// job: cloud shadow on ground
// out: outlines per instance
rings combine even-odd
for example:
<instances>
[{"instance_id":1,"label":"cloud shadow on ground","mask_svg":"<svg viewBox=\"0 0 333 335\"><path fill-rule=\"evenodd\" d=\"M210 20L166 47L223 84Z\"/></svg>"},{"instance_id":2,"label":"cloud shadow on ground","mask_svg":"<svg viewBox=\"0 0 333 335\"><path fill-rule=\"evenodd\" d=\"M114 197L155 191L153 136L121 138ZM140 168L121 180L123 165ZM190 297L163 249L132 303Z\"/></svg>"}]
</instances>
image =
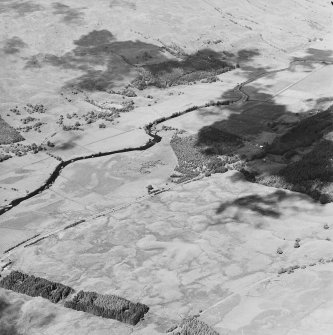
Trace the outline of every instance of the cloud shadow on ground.
<instances>
[{"instance_id":1,"label":"cloud shadow on ground","mask_svg":"<svg viewBox=\"0 0 333 335\"><path fill-rule=\"evenodd\" d=\"M19 16L24 16L31 13L42 10L43 8L44 7L31 1L22 1L2 0L0 4L0 13L4 13L13 12L17 14Z\"/></svg>"},{"instance_id":2,"label":"cloud shadow on ground","mask_svg":"<svg viewBox=\"0 0 333 335\"><path fill-rule=\"evenodd\" d=\"M149 86L165 87L177 83L180 77L185 83L226 71L233 67L225 55L209 49L204 49L190 55L171 55L168 48L140 41L117 41L114 35L109 30L94 30L73 41L75 47L70 51L60 56L51 54L38 54L31 57L26 63L26 68L39 68L46 65L50 65L60 68L81 71L81 75L66 83L65 86L75 86L86 91L104 91L112 89L120 82L130 82L139 89L143 89Z\"/></svg>"},{"instance_id":3,"label":"cloud shadow on ground","mask_svg":"<svg viewBox=\"0 0 333 335\"><path fill-rule=\"evenodd\" d=\"M283 214L282 210L279 205L283 201L290 201L291 204L293 200L307 199L307 197L303 195L298 194L288 193L282 190L277 190L270 194L264 196L255 194L253 194L235 199L235 200L222 203L216 210L216 214L221 214L225 212L228 208L233 207L244 210L249 210L262 216L266 216L274 218L278 218ZM300 208L293 208L298 210Z\"/></svg>"},{"instance_id":4,"label":"cloud shadow on ground","mask_svg":"<svg viewBox=\"0 0 333 335\"><path fill-rule=\"evenodd\" d=\"M203 153L207 155L223 155L230 158L221 161L232 161L231 169L235 169L242 172L248 181L256 182L268 186L286 189L307 194L324 204L333 200L333 196L330 185L333 181L333 144L332 140L333 128L333 107L326 110L319 110L323 102L320 98L311 110L301 113L292 113L287 110L286 106L275 102L274 97L266 93L261 94L261 89L252 85L248 91L250 101L219 107L230 111L229 117L200 129L197 135L196 147ZM240 99L242 95L236 89L228 92L223 98L234 100ZM251 96L263 98L264 102L251 101ZM330 101L330 97L325 97L324 101Z\"/></svg>"},{"instance_id":5,"label":"cloud shadow on ground","mask_svg":"<svg viewBox=\"0 0 333 335\"><path fill-rule=\"evenodd\" d=\"M24 43L22 39L16 36L13 37L6 40L4 45L3 50L5 54L14 54L18 53L24 48L27 46L26 43Z\"/></svg>"},{"instance_id":6,"label":"cloud shadow on ground","mask_svg":"<svg viewBox=\"0 0 333 335\"><path fill-rule=\"evenodd\" d=\"M63 69L68 69L80 71L83 73L65 84L65 86L74 86L87 91L103 91L113 88L118 81L122 81L134 77L131 73L136 71L135 64L141 61L145 53L156 59L163 58L162 49L157 46L138 41L125 41L121 42L117 41L113 34L107 30L95 30L83 36L73 42L75 46L72 50L60 56L50 54L38 55L32 56L26 63L26 68L39 68L45 65L49 65Z\"/></svg>"},{"instance_id":7,"label":"cloud shadow on ground","mask_svg":"<svg viewBox=\"0 0 333 335\"><path fill-rule=\"evenodd\" d=\"M71 8L70 6L58 2L52 4L53 10L54 8L53 14L62 16L61 20L65 23L70 24L80 24L83 22L83 18L84 16L83 12L78 9Z\"/></svg>"},{"instance_id":8,"label":"cloud shadow on ground","mask_svg":"<svg viewBox=\"0 0 333 335\"><path fill-rule=\"evenodd\" d=\"M0 334L3 335L18 335L22 334L18 331L17 326L17 319L19 318L20 314L20 303L19 306L13 305L10 304L5 297L0 295Z\"/></svg>"},{"instance_id":9,"label":"cloud shadow on ground","mask_svg":"<svg viewBox=\"0 0 333 335\"><path fill-rule=\"evenodd\" d=\"M110 2L110 6L111 8L116 7L120 7L127 8L132 10L136 10L136 6L135 2L134 2L127 0L111 0Z\"/></svg>"}]
</instances>

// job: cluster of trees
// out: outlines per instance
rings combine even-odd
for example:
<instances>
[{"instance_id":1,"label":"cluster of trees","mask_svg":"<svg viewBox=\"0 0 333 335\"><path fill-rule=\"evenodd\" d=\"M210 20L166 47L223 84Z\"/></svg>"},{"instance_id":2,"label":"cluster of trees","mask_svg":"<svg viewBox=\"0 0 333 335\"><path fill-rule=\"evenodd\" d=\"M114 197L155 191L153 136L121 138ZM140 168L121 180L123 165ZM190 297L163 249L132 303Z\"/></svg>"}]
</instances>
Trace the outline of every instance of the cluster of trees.
<instances>
[{"instance_id":1,"label":"cluster of trees","mask_svg":"<svg viewBox=\"0 0 333 335\"><path fill-rule=\"evenodd\" d=\"M197 176L201 173L205 173L206 176L216 173L223 173L228 170L227 165L231 164L238 160L238 158L226 156L219 156L213 153L212 154L208 154L196 146L197 137L193 135L185 137L181 137L177 135L174 135L170 143L175 155L177 156L178 164L175 169L175 171L180 173L180 175L174 173L173 177L178 179L173 181L179 183L198 177Z\"/></svg>"},{"instance_id":2,"label":"cluster of trees","mask_svg":"<svg viewBox=\"0 0 333 335\"><path fill-rule=\"evenodd\" d=\"M35 124L31 125L24 126L22 127L18 127L17 130L20 130L24 132L29 132L31 130L38 131L36 132L41 132L41 129L40 129L43 124L46 124L39 121L38 120Z\"/></svg>"},{"instance_id":3,"label":"cluster of trees","mask_svg":"<svg viewBox=\"0 0 333 335\"><path fill-rule=\"evenodd\" d=\"M184 335L200 335L198 334L207 335L218 335L218 333L212 328L202 321L196 318L198 317L195 316L193 317L187 318L183 320L179 326L180 330L177 329L177 333L175 334Z\"/></svg>"},{"instance_id":4,"label":"cluster of trees","mask_svg":"<svg viewBox=\"0 0 333 335\"><path fill-rule=\"evenodd\" d=\"M195 105L193 106L188 108L182 111L174 112L171 116L167 117L162 117L157 119L153 122L151 122L147 124L144 126L144 130L147 132L152 129L153 131L157 124L158 124L171 119L185 114L189 112L197 110L197 109L201 107Z\"/></svg>"},{"instance_id":5,"label":"cluster of trees","mask_svg":"<svg viewBox=\"0 0 333 335\"><path fill-rule=\"evenodd\" d=\"M29 114L36 113L40 113L42 114L46 112L46 107L42 104L38 104L34 105L30 104L28 104L24 107L24 111L25 109Z\"/></svg>"},{"instance_id":6,"label":"cluster of trees","mask_svg":"<svg viewBox=\"0 0 333 335\"><path fill-rule=\"evenodd\" d=\"M38 113L42 114L46 112L47 109L46 108L43 104L39 104L33 105L28 103L27 105L22 108L29 114ZM10 109L11 112L17 115L21 115L21 111L19 110L18 106L14 106L16 107ZM32 121L31 119L30 121Z\"/></svg>"},{"instance_id":7,"label":"cluster of trees","mask_svg":"<svg viewBox=\"0 0 333 335\"><path fill-rule=\"evenodd\" d=\"M82 311L106 318L114 319L123 322L133 325L137 324L144 316L144 314L148 312L149 307L143 304L139 303L133 303L123 298L113 295L102 295L95 292L87 292L81 291L70 301L65 301L65 307L73 309L78 311Z\"/></svg>"},{"instance_id":8,"label":"cluster of trees","mask_svg":"<svg viewBox=\"0 0 333 335\"><path fill-rule=\"evenodd\" d=\"M53 147L56 145L54 143L48 140L46 144L48 147Z\"/></svg>"},{"instance_id":9,"label":"cluster of trees","mask_svg":"<svg viewBox=\"0 0 333 335\"><path fill-rule=\"evenodd\" d=\"M200 82L204 83L211 83L219 81L219 78L217 76L213 76L211 77L206 78Z\"/></svg>"},{"instance_id":10,"label":"cluster of trees","mask_svg":"<svg viewBox=\"0 0 333 335\"><path fill-rule=\"evenodd\" d=\"M21 120L22 123L25 124L32 122L36 120L36 118L29 116L26 117L22 119Z\"/></svg>"},{"instance_id":11,"label":"cluster of trees","mask_svg":"<svg viewBox=\"0 0 333 335\"><path fill-rule=\"evenodd\" d=\"M82 125L78 122L77 121L75 125L63 125L62 128L64 131L77 130L83 130L79 127Z\"/></svg>"},{"instance_id":12,"label":"cluster of trees","mask_svg":"<svg viewBox=\"0 0 333 335\"><path fill-rule=\"evenodd\" d=\"M134 90L129 87L129 85L128 84L125 88L120 91L116 91L112 90L109 91L110 94L115 94L122 95L128 97L137 97L137 95Z\"/></svg>"},{"instance_id":13,"label":"cluster of trees","mask_svg":"<svg viewBox=\"0 0 333 335\"><path fill-rule=\"evenodd\" d=\"M159 63L155 63L144 66L141 70L139 75L132 83L133 86L141 90L142 90L149 86L153 86L161 88L184 84L191 84L194 82L208 78L213 78L220 74L234 69L235 67L220 57L220 55L212 51L204 50L191 55L183 57L181 60L167 60Z\"/></svg>"},{"instance_id":14,"label":"cluster of trees","mask_svg":"<svg viewBox=\"0 0 333 335\"><path fill-rule=\"evenodd\" d=\"M34 275L28 275L18 271L12 271L9 275L3 278L0 282L0 287L11 290L16 292L21 293L34 297L39 296L49 300L54 303L58 303L59 301L64 299L69 296L73 292L73 289L69 287L62 284L50 281L43 278L32 276Z\"/></svg>"},{"instance_id":15,"label":"cluster of trees","mask_svg":"<svg viewBox=\"0 0 333 335\"><path fill-rule=\"evenodd\" d=\"M18 107L19 106L15 106L15 107L10 109L10 112L14 113L16 115L21 115L21 113Z\"/></svg>"},{"instance_id":16,"label":"cluster of trees","mask_svg":"<svg viewBox=\"0 0 333 335\"><path fill-rule=\"evenodd\" d=\"M44 145L38 145L34 143L28 145L17 143L13 144L11 144L8 146L3 148L4 154L12 154L18 156L23 156L29 153L29 152L35 154L46 149ZM9 157L7 157L7 159L13 157L9 155Z\"/></svg>"},{"instance_id":17,"label":"cluster of trees","mask_svg":"<svg viewBox=\"0 0 333 335\"><path fill-rule=\"evenodd\" d=\"M230 103L229 99L224 101L210 102L205 104L205 106L199 106L195 105L188 108L182 111L174 112L171 116L167 117L162 117L158 119L157 119L153 122L148 123L144 128L147 131L151 128L155 127L158 124L170 119L177 117L196 110L203 107L216 106L225 105L229 105Z\"/></svg>"},{"instance_id":18,"label":"cluster of trees","mask_svg":"<svg viewBox=\"0 0 333 335\"><path fill-rule=\"evenodd\" d=\"M212 157L210 157L207 164L207 168L208 172L213 173L224 173L229 170L225 167L226 162L221 159L221 158L214 156Z\"/></svg>"}]
</instances>

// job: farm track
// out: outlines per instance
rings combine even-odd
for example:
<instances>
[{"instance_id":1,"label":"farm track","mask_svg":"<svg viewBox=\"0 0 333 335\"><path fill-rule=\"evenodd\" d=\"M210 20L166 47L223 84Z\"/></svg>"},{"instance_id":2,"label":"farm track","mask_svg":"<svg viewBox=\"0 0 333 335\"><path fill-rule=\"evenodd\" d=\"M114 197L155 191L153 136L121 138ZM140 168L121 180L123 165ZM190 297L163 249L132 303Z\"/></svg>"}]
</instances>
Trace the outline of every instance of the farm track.
<instances>
[{"instance_id":1,"label":"farm track","mask_svg":"<svg viewBox=\"0 0 333 335\"><path fill-rule=\"evenodd\" d=\"M77 157L66 161L61 161L43 185L25 196L15 199L6 206L0 209L0 216L17 206L21 203L41 193L51 187L66 166L78 161L134 151L144 151L150 148L162 140L160 136L153 132L153 126L202 108L220 105L240 104L241 105L248 101L250 97L247 93L243 91L243 87L253 82L262 77L273 74L285 71L290 70L298 63L302 64L311 63L322 63L323 66L333 64L333 62L326 61L304 60L295 59L289 63L288 67L281 69L269 71L259 74L236 86L234 90L241 96L236 100L230 100L210 102L199 106L194 106L179 112L174 113L170 116L161 118L151 122L145 128L146 133L151 137L145 145L133 148L128 148L112 151L100 153L96 153L84 156ZM66 229L73 227L90 219L101 217L121 209L127 207L136 202L138 202L160 193L172 189L163 189L159 192L146 196L142 196L135 201L130 203L121 205L91 216L85 219L78 220L72 223L45 234L32 237L6 250L3 254L7 254L20 247L26 247L34 244L48 237ZM308 75L276 93L271 97L263 101L258 102L258 104L272 100L276 96L282 93L291 87L308 77ZM315 72L316 71L312 71L309 76ZM316 70L317 71L323 68L322 67Z\"/></svg>"}]
</instances>

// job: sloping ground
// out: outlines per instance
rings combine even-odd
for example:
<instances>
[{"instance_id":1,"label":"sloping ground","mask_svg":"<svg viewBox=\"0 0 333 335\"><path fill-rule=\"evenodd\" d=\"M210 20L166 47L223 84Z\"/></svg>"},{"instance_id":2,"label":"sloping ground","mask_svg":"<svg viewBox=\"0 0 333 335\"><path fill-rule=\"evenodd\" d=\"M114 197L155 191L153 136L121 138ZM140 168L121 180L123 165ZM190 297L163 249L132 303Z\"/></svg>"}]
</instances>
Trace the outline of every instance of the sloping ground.
<instances>
[{"instance_id":1,"label":"sloping ground","mask_svg":"<svg viewBox=\"0 0 333 335\"><path fill-rule=\"evenodd\" d=\"M250 288L263 292L262 313L258 320L268 314L270 321L263 324L258 321L255 329L268 332L274 329L278 335L296 327L281 315L292 315L297 305L273 299L267 290L275 284L277 294L286 301L294 299L290 289L291 285L299 286L296 296L305 297L316 303L302 303L302 313L294 317L306 317L322 300L313 292L317 292L317 281L297 281L301 276L311 270L298 268L294 273L278 275L280 268L317 264L314 271L320 271L320 259L331 260L333 256L333 231L331 226L332 204L321 205L302 195L246 182L236 172L228 172L184 185L180 185L175 189L113 213L110 217L91 220L46 239L11 256L15 266L30 274L44 272L47 264L47 279L60 282L87 291L95 290L99 293L123 296L150 306L150 312L146 319L134 329L133 334L162 334L173 324L178 324L181 316L197 314L200 310L204 322L223 334L223 319L241 299ZM56 320L45 326L22 321L27 329L47 334L76 331L81 334L103 334L104 329L111 329L116 334L127 334L131 331L124 326L110 321L93 320L82 314L74 317L74 324L63 312L55 310ZM248 314L248 308L241 305L237 315L242 322L235 333L252 321L249 317L261 311L253 309ZM329 298L330 286L326 287L321 286L325 302ZM29 305L37 312L41 307L38 302L30 301ZM216 304L224 308L222 313L210 308ZM26 310L23 319L28 321L30 311ZM296 239L300 239L299 248L294 248ZM284 285L285 278L290 278L291 284ZM321 317L314 324L322 322L329 326ZM279 247L283 253L276 253ZM273 301L276 307L270 307Z\"/></svg>"},{"instance_id":2,"label":"sloping ground","mask_svg":"<svg viewBox=\"0 0 333 335\"><path fill-rule=\"evenodd\" d=\"M210 322L220 334L236 335L241 334L255 335L278 334L313 335L311 334L325 335L330 334L333 328L332 323L333 273L333 264L329 262L308 268L261 283L256 286L242 290L209 310L201 318L206 322Z\"/></svg>"},{"instance_id":3,"label":"sloping ground","mask_svg":"<svg viewBox=\"0 0 333 335\"><path fill-rule=\"evenodd\" d=\"M201 308L203 321L223 333L301 333L310 329L314 333L331 333L331 264L327 264L322 278L312 274L321 267L289 274L290 281L277 275L279 269L316 263L319 258L332 259L331 205L320 205L301 195L247 183L236 173L227 173L177 188L173 191L134 205L99 220L86 220L83 224L55 235L11 256L15 264L29 273L42 274L50 279L86 290L129 297L152 306L150 316L140 325L135 328L68 310L64 311L38 299L23 298L14 293L7 294L9 302L19 306L20 314L15 321L20 331L41 334L151 334L160 334L186 315L196 314ZM268 4L266 0L227 0L222 3L216 0L193 1L101 0L95 5L88 1L67 0L66 4L41 1L2 2L0 6L1 57L3 61L0 90L5 109L17 105L49 103L40 133L28 134L32 141L41 140L59 130L58 120L63 111L71 113L93 108L85 99L104 91L121 88L137 79L138 66L156 74L151 83L161 87L200 79L205 69L185 62L200 51L209 49L205 56L214 58L206 63L214 75L227 66L226 61L239 64L242 74L234 77L232 88L255 73L288 66L293 51L308 50L307 59L331 58L330 51L309 48L317 41L331 48L325 35L330 31L332 15L330 3L324 0L302 2L285 0ZM63 181L62 193L51 189L5 217L5 235L14 229L61 226L76 217L82 218L115 202L103 197L114 190L105 180L113 177L108 164L107 176L92 175L89 188L82 176L83 185L71 186L70 181ZM119 128L142 125L143 115L150 121L153 115L170 112L169 100L159 109L158 102L170 94L183 96L181 108L202 98L202 86L160 90L142 85L145 90L136 92L139 107L120 119ZM247 115L249 122L243 116L230 118L235 127L244 132L250 128L253 137L261 127L257 121L263 111L270 106L275 113L265 114L267 123L287 109L277 102L275 106L263 103L262 109ZM130 192L131 186L141 192L149 179L142 178L139 184L133 183L116 192L120 200L136 198ZM251 300L261 295L262 300L256 304ZM256 94L257 99L267 98L265 94ZM84 92L72 91L72 84ZM205 99L222 97L206 94ZM263 144L266 139L264 132L259 144ZM121 183L116 175L112 184ZM269 124L263 124L263 130L269 130ZM154 181L164 179L155 174ZM103 195L90 191L93 187ZM129 167L122 164L125 174ZM207 84L205 92L211 91Z\"/></svg>"},{"instance_id":4,"label":"sloping ground","mask_svg":"<svg viewBox=\"0 0 333 335\"><path fill-rule=\"evenodd\" d=\"M24 139L21 134L12 127L0 117L0 145L3 144L9 144L18 142L24 140Z\"/></svg>"},{"instance_id":5,"label":"sloping ground","mask_svg":"<svg viewBox=\"0 0 333 335\"><path fill-rule=\"evenodd\" d=\"M64 4L57 4L64 9L60 11L56 4L46 4L42 1L35 1L26 6L24 2L17 2L16 6L5 3L1 5L3 57L5 63L3 89L7 101L25 103L34 97L43 98L47 87L50 95L61 87L74 84L88 91L101 90L129 82L135 77L137 67L142 65L153 74L164 72L164 78L172 76L178 68L183 76L195 69L200 70L208 69L218 70L226 66L218 59L225 57L242 66L248 66L249 71L267 67L267 56L271 67L285 61L288 57L287 53L323 38L330 30L331 17L330 4L325 1L307 2L306 5L286 0L268 4L264 0L254 1L239 0L236 5L232 0L224 1L222 6L217 0L193 0L190 5L185 1L170 1L166 3L162 0L152 3L146 0L124 3L105 0L94 6L87 0L81 1L79 7L75 1L68 1ZM204 54L205 63L196 63L197 56ZM33 26L34 30L26 34L23 26ZM298 14L290 20L291 11ZM15 66L11 66L13 59L18 61ZM68 19L72 16L81 18L77 20ZM24 91L20 89L23 81L25 86ZM254 60L253 64L246 64L248 60ZM19 15L21 20L12 20ZM8 53L8 45L12 46ZM42 31L43 39L39 38ZM220 57L207 58L215 55ZM10 32L7 27L10 22Z\"/></svg>"},{"instance_id":6,"label":"sloping ground","mask_svg":"<svg viewBox=\"0 0 333 335\"><path fill-rule=\"evenodd\" d=\"M212 0L202 1L196 0L189 5L185 0L166 2L159 0L152 4L146 0L124 2L104 0L93 6L89 1L80 2L70 1L47 4L39 0L27 2L18 1L13 4L6 2L1 4L0 42L1 58L3 62L0 88L3 108L7 111L18 105L22 115L9 115L10 123L17 127L22 125L21 119L28 117L21 107L27 104L45 105L46 113L34 115L41 118L39 131L24 132L25 139L38 144L55 133L55 148L49 150L52 154L63 157L82 155L85 150L98 152L110 145L109 141L96 143L88 148L82 148L81 144L86 143L91 134L100 134L99 124L86 124L87 115L102 101L107 103L134 100L136 108L117 119L114 115L103 131L107 132L129 130L129 125L142 126L142 120L153 121L155 112L166 115L173 105L176 111L204 96L209 100L218 98L223 89L211 92L210 85L202 86L193 82L208 76L217 75L225 78L226 74L220 74L238 63L242 72L234 81L233 86L251 74L286 65L292 55L288 54L291 48L304 49L318 41L325 45L331 17L330 5L325 2L310 2L305 5L285 0L268 5L262 0L254 2L242 0L236 6L231 0L225 1L222 8L221 3ZM134 99L118 94L118 100L112 92L123 92L122 87L138 79L146 90L133 92L138 95ZM67 141L62 128L72 127L78 122L84 131L76 129ZM178 84L194 84L189 87L179 86L173 90L157 90L155 86L164 87ZM287 18L290 11L299 13L293 20ZM181 106L172 103L177 97L183 98ZM26 26L34 28L26 33ZM18 189L24 189L20 182ZM317 49L312 49L312 57ZM170 99L169 94L173 94L174 99ZM164 106L157 104L162 100ZM117 140L109 138L111 143Z\"/></svg>"}]
</instances>

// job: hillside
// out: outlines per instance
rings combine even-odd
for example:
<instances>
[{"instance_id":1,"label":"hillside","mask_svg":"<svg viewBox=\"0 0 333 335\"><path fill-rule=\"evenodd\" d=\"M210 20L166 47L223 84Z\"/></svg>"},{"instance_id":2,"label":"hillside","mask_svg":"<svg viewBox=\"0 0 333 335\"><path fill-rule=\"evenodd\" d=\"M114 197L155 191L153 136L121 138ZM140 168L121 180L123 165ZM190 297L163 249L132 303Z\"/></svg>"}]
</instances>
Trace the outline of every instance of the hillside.
<instances>
[{"instance_id":1,"label":"hillside","mask_svg":"<svg viewBox=\"0 0 333 335\"><path fill-rule=\"evenodd\" d=\"M22 335L43 334L135 335L269 334L332 334L333 259L332 228L333 206L333 120L332 116L333 86L333 8L327 0L192 0L116 0L47 2L43 0L2 0L0 9L0 249L0 334Z\"/></svg>"}]
</instances>

